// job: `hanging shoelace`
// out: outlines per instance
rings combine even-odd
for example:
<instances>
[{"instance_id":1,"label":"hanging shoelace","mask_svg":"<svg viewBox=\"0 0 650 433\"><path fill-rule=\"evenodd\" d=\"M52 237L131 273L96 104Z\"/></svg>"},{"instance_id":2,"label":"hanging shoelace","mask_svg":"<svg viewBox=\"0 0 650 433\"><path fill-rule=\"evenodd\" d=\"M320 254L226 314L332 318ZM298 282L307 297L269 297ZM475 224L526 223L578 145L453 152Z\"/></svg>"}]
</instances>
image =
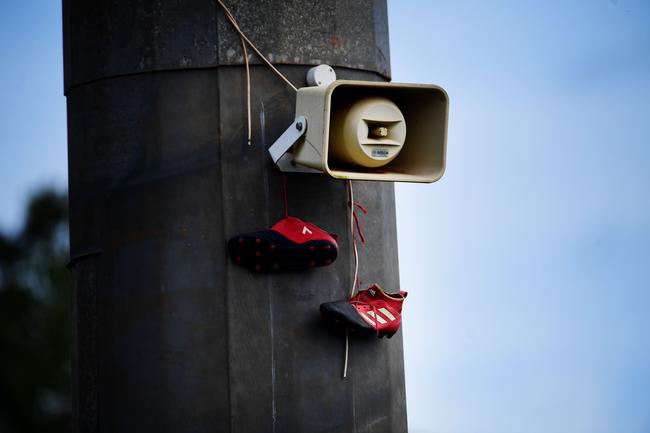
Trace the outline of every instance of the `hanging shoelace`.
<instances>
[{"instance_id":1,"label":"hanging shoelace","mask_svg":"<svg viewBox=\"0 0 650 433\"><path fill-rule=\"evenodd\" d=\"M361 241L362 245L365 245L365 238L363 234L358 216L356 211L353 208L352 214L359 238ZM364 206L357 202L356 203L355 201L354 206L360 210L365 214L369 214L367 210ZM348 202L348 206L350 206L352 202ZM354 228L353 231L353 236L355 236L354 232Z\"/></svg>"},{"instance_id":2,"label":"hanging shoelace","mask_svg":"<svg viewBox=\"0 0 650 433\"><path fill-rule=\"evenodd\" d=\"M369 213L366 208L354 200L354 194L352 180L347 180L348 194L348 206L350 210L350 230L353 248L354 258L355 264L352 285L349 297L350 301L354 298L355 294L359 287L358 271L359 267L359 258L357 244L357 231L362 244L363 246L365 243L365 238L361 229L361 225L355 209L356 207L365 214ZM347 378L347 372L349 357L349 331L346 329L345 350L345 355L343 373L343 378Z\"/></svg>"}]
</instances>

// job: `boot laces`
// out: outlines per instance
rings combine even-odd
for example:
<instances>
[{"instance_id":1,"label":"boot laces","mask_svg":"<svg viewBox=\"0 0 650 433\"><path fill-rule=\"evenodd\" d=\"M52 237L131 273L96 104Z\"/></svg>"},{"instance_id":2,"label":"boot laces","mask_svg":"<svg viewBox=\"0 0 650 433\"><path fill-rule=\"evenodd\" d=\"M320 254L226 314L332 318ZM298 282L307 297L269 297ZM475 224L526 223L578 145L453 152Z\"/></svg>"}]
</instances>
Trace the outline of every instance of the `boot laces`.
<instances>
[{"instance_id":1,"label":"boot laces","mask_svg":"<svg viewBox=\"0 0 650 433\"><path fill-rule=\"evenodd\" d=\"M365 244L365 237L362 231L360 221L356 209L352 208L352 213L357 232L362 244ZM369 214L368 213L367 209L360 203L355 201L353 205L365 214ZM348 205L352 207L351 202L349 200ZM353 230L353 237L356 237L356 235Z\"/></svg>"},{"instance_id":2,"label":"boot laces","mask_svg":"<svg viewBox=\"0 0 650 433\"><path fill-rule=\"evenodd\" d=\"M359 293L348 301L351 305L356 306L369 307L373 313L372 317L374 325L373 326L378 337L379 335L379 322L377 318L377 310L374 304L371 304L367 302L363 301L359 299Z\"/></svg>"}]
</instances>

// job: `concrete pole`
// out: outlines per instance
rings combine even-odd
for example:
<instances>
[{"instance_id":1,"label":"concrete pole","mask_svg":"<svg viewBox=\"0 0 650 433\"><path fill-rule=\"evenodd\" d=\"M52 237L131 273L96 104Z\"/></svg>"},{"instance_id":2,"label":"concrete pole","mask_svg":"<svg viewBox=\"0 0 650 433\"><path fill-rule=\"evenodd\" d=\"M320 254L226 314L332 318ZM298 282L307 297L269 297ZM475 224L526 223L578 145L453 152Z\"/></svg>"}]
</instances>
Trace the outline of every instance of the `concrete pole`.
<instances>
[{"instance_id":1,"label":"concrete pole","mask_svg":"<svg viewBox=\"0 0 650 433\"><path fill-rule=\"evenodd\" d=\"M74 432L374 432L398 433L407 431L401 332L391 339L351 340L349 378L341 379L345 338L322 325L318 308L322 302L345 298L351 284L353 264L345 183L320 175L288 174L290 213L339 234L340 254L333 266L284 275L255 275L233 264L226 256L226 240L235 234L267 227L283 216L282 179L265 150L293 120L295 93L252 55L253 146L246 146L246 85L240 41L213 0L139 0L134 2L63 0L65 85L68 106L71 267L73 298L73 362ZM307 68L320 63L331 64L342 79L383 80L390 78L386 2L382 0L228 0L228 4L251 40L299 87L304 85ZM361 250L361 278L364 288L375 281L391 292L399 288L393 184L355 181L355 196L370 212L361 218L368 243Z\"/></svg>"}]
</instances>

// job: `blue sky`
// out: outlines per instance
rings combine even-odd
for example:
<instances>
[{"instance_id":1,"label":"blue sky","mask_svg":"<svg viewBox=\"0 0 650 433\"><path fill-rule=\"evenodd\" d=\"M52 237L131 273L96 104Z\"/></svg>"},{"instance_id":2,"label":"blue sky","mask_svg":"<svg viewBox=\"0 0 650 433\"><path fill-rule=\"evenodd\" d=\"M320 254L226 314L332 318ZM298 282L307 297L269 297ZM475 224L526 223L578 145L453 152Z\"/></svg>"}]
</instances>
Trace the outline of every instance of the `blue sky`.
<instances>
[{"instance_id":1,"label":"blue sky","mask_svg":"<svg viewBox=\"0 0 650 433\"><path fill-rule=\"evenodd\" d=\"M650 2L621 0L563 1L444 2L389 0L392 69L394 81L436 83L446 88L451 99L447 174L433 185L397 185L401 287L412 294L405 307L404 334L410 433L647 433L650 429L650 91ZM45 184L66 187L66 131L62 76L60 6L58 1L34 0L0 5L0 48L4 64L0 84L0 164L0 227L16 228L28 193Z\"/></svg>"},{"instance_id":2,"label":"blue sky","mask_svg":"<svg viewBox=\"0 0 650 433\"><path fill-rule=\"evenodd\" d=\"M555 432L649 432L650 428L650 205L650 3L623 1L478 2L431 2L403 1L390 3L391 52L394 81L439 83L450 93L451 105L447 172L442 181L429 187L397 185L401 285L427 301L408 304L404 327L410 432Z\"/></svg>"},{"instance_id":3,"label":"blue sky","mask_svg":"<svg viewBox=\"0 0 650 433\"><path fill-rule=\"evenodd\" d=\"M60 1L48 0L32 0L20 2L1 2L0 7L0 56L3 60L0 83L0 184L0 227L14 229L19 226L25 204L30 193L44 185L52 185L64 189L67 184L67 159L65 98L63 94L62 45Z\"/></svg>"}]
</instances>

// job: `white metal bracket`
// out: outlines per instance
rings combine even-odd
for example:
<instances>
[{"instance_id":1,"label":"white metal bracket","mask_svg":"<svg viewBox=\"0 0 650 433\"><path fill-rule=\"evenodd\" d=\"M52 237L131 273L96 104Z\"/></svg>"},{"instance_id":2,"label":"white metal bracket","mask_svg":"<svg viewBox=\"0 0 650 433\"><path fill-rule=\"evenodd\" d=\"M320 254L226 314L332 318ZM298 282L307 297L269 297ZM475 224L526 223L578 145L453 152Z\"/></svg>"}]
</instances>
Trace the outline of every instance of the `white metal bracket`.
<instances>
[{"instance_id":1,"label":"white metal bracket","mask_svg":"<svg viewBox=\"0 0 650 433\"><path fill-rule=\"evenodd\" d=\"M273 161L280 171L287 172L320 173L320 171L307 167L296 164L293 160L293 155L290 151L294 144L304 137L307 127L307 119L303 116L299 116L294 121L269 148L268 151Z\"/></svg>"}]
</instances>

